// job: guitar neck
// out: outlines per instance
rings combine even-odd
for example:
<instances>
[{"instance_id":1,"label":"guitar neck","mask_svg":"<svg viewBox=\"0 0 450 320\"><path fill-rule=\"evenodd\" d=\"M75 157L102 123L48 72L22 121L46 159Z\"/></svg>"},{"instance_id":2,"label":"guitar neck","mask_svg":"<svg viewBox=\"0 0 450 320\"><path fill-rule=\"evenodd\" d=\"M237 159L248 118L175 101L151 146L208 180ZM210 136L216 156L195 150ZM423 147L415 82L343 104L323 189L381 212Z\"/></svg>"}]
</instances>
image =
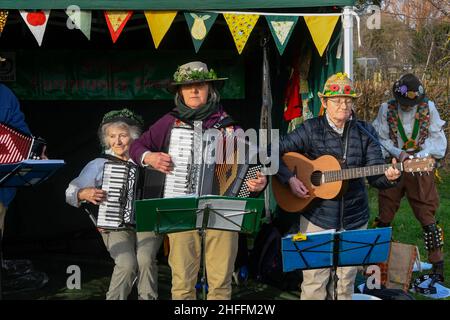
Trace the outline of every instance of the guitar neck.
<instances>
[{"instance_id":1,"label":"guitar neck","mask_svg":"<svg viewBox=\"0 0 450 320\"><path fill-rule=\"evenodd\" d=\"M394 166L391 164L384 164L382 165L377 165L371 166L346 169L330 171L323 172L323 182L327 183L328 182L332 182L353 179L364 177L384 174L384 173L388 168ZM395 166L398 170L403 171L403 164L398 162Z\"/></svg>"}]
</instances>

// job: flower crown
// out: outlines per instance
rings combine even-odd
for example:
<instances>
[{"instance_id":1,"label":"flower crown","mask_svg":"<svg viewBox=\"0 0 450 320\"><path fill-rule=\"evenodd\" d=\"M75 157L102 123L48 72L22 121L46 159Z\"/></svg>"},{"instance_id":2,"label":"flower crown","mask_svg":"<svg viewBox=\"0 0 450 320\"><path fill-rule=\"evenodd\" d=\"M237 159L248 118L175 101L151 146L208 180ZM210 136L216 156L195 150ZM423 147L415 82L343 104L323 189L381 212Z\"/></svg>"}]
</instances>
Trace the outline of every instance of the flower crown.
<instances>
[{"instance_id":1,"label":"flower crown","mask_svg":"<svg viewBox=\"0 0 450 320\"><path fill-rule=\"evenodd\" d=\"M173 76L173 80L178 83L189 81L204 80L214 80L218 79L216 72L212 69L208 71L206 71L202 68L198 68L192 69L188 67L189 68L182 68L179 66L177 70L174 74Z\"/></svg>"},{"instance_id":2,"label":"flower crown","mask_svg":"<svg viewBox=\"0 0 450 320\"><path fill-rule=\"evenodd\" d=\"M116 121L125 121L126 123L140 125L141 127L144 123L143 118L130 110L126 108L125 108L121 110L114 110L109 112L105 114L103 118L102 123L103 124Z\"/></svg>"}]
</instances>

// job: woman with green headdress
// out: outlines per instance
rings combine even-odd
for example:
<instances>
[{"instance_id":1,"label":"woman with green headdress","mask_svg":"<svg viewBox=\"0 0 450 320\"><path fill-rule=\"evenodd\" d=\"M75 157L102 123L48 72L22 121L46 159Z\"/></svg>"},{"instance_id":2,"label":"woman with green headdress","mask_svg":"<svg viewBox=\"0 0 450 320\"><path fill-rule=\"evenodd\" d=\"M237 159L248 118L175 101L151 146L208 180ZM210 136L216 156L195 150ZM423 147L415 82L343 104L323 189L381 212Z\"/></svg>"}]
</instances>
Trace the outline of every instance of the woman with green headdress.
<instances>
[{"instance_id":1,"label":"woman with green headdress","mask_svg":"<svg viewBox=\"0 0 450 320\"><path fill-rule=\"evenodd\" d=\"M138 139L134 141L130 149L131 156L135 162L145 166L149 166L166 174L172 173L174 166L171 156L167 153L168 143L173 128L187 126L193 126L194 122L201 121L203 130L214 128L218 129L225 133L231 133L238 128L222 107L218 90L226 78L219 78L213 69L209 69L205 63L198 61L195 61L179 66L168 89L174 94L175 108L157 121ZM231 231L208 229L205 234L205 255L208 289L207 299L219 299L224 300L231 299L231 286L233 269L238 249L238 233ZM181 232L168 234L170 248L169 257L169 262L172 272L172 299L196 299L196 291L195 287L200 266L201 249L201 239L197 230ZM258 178L248 181L249 190L253 192L261 191L266 185L266 178L259 174Z\"/></svg>"},{"instance_id":2,"label":"woman with green headdress","mask_svg":"<svg viewBox=\"0 0 450 320\"><path fill-rule=\"evenodd\" d=\"M137 276L137 288L139 299L146 300L158 299L157 282L158 272L156 256L163 239L152 232L136 232L130 224L129 228L117 230L111 230L99 229L105 245L115 263L106 300L126 300ZM101 144L104 149L104 155L89 162L82 170L79 176L71 181L66 191L66 202L75 207L79 207L84 203L90 203L96 206L105 201L107 196L106 191L101 189L103 177L104 166L107 161L131 161L129 153L130 144L140 136L143 119L128 109L110 111L105 114L99 128L98 134Z\"/></svg>"}]
</instances>

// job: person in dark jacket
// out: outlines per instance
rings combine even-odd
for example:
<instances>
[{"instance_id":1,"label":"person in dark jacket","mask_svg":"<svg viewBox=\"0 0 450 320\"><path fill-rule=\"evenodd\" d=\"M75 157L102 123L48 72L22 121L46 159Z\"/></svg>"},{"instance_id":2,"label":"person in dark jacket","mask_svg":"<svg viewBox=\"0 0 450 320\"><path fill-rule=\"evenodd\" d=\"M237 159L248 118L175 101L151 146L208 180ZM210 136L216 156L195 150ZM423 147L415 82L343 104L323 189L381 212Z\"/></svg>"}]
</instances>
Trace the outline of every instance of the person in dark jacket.
<instances>
[{"instance_id":1,"label":"person in dark jacket","mask_svg":"<svg viewBox=\"0 0 450 320\"><path fill-rule=\"evenodd\" d=\"M291 133L282 139L280 143L280 158L287 152L298 152L313 160L323 155L332 155L339 160L344 168L353 168L384 164L380 146L363 131L360 126L376 137L376 132L371 125L357 119L352 110L354 102L360 95L355 92L352 82L345 73L338 73L330 77L325 84L323 93L318 93L325 109L325 115L308 120ZM366 229L369 218L368 198L364 178L349 180L347 191L340 197L330 200L321 200L312 207L307 208L300 217L300 233L306 233L333 229L340 230ZM333 285L331 277L331 269L303 270L303 281L301 287L301 300L323 300L333 297ZM357 270L357 266L338 268L337 274L339 279L337 288L338 299L351 299ZM289 184L291 190L298 198L309 198L309 191L305 186L286 166L284 162L280 159L280 169L277 177L282 183ZM396 180L400 177L400 171L391 167L382 175L367 177L368 182L373 186L379 188L387 188L396 184Z\"/></svg>"}]
</instances>

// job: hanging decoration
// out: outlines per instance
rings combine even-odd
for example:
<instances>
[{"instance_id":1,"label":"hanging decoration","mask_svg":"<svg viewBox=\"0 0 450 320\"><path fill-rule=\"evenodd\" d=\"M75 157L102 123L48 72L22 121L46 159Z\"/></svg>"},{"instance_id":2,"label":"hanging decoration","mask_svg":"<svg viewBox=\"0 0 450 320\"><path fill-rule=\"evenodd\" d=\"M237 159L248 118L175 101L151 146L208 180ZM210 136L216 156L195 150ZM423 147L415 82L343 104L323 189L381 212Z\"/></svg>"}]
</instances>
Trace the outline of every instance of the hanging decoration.
<instances>
[{"instance_id":1,"label":"hanging decoration","mask_svg":"<svg viewBox=\"0 0 450 320\"><path fill-rule=\"evenodd\" d=\"M0 37L2 33L6 24L7 19L9 12L6 10L0 10Z\"/></svg>"},{"instance_id":2,"label":"hanging decoration","mask_svg":"<svg viewBox=\"0 0 450 320\"><path fill-rule=\"evenodd\" d=\"M162 40L172 24L177 14L177 11L145 11L144 13L151 33L154 44L156 49L158 48Z\"/></svg>"},{"instance_id":3,"label":"hanging decoration","mask_svg":"<svg viewBox=\"0 0 450 320\"><path fill-rule=\"evenodd\" d=\"M298 16L278 16L266 16L267 21L275 42L280 55L283 55L285 49L294 28L298 20Z\"/></svg>"},{"instance_id":4,"label":"hanging decoration","mask_svg":"<svg viewBox=\"0 0 450 320\"><path fill-rule=\"evenodd\" d=\"M134 11L105 11L104 13L108 27L109 30L112 38L113 43L115 43L123 30L126 24L132 15Z\"/></svg>"},{"instance_id":5,"label":"hanging decoration","mask_svg":"<svg viewBox=\"0 0 450 320\"><path fill-rule=\"evenodd\" d=\"M39 46L41 46L45 32L48 20L50 14L50 10L41 10L33 11L23 10L19 10L20 14L37 41Z\"/></svg>"},{"instance_id":6,"label":"hanging decoration","mask_svg":"<svg viewBox=\"0 0 450 320\"><path fill-rule=\"evenodd\" d=\"M67 24L68 29L77 29L81 31L85 35L88 40L90 40L91 33L92 11L86 10L79 10L72 8L70 6L66 9L66 13L70 20Z\"/></svg>"},{"instance_id":7,"label":"hanging decoration","mask_svg":"<svg viewBox=\"0 0 450 320\"><path fill-rule=\"evenodd\" d=\"M318 51L320 56L322 56L330 40L336 25L339 19L339 16L305 16L304 18L307 26L311 34L314 43Z\"/></svg>"},{"instance_id":8,"label":"hanging decoration","mask_svg":"<svg viewBox=\"0 0 450 320\"><path fill-rule=\"evenodd\" d=\"M242 14L228 13L224 13L223 15L228 25L231 32L237 49L239 54L241 54L249 37L259 18L259 15L255 14Z\"/></svg>"},{"instance_id":9,"label":"hanging decoration","mask_svg":"<svg viewBox=\"0 0 450 320\"><path fill-rule=\"evenodd\" d=\"M184 15L189 28L189 29L195 49L196 54L199 50L209 31L214 23L218 15L217 13L188 12L185 12Z\"/></svg>"}]
</instances>

